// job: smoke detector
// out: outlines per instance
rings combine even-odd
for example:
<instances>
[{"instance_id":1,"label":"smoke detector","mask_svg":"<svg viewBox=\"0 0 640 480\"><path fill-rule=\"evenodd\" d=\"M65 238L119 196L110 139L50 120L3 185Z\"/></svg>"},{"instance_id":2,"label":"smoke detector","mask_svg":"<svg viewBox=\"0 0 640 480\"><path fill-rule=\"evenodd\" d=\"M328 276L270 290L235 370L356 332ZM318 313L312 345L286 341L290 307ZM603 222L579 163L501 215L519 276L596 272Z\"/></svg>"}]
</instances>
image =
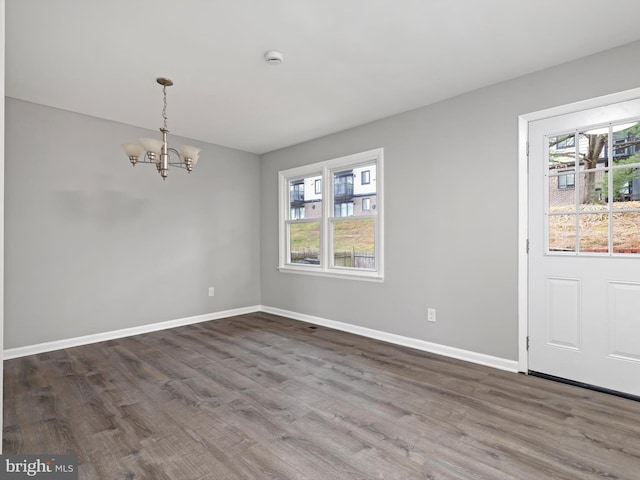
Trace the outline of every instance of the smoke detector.
<instances>
[{"instance_id":1,"label":"smoke detector","mask_svg":"<svg viewBox=\"0 0 640 480\"><path fill-rule=\"evenodd\" d=\"M283 53L277 50L270 50L266 52L265 51L264 57L265 61L270 65L279 65L283 62L284 58Z\"/></svg>"}]
</instances>

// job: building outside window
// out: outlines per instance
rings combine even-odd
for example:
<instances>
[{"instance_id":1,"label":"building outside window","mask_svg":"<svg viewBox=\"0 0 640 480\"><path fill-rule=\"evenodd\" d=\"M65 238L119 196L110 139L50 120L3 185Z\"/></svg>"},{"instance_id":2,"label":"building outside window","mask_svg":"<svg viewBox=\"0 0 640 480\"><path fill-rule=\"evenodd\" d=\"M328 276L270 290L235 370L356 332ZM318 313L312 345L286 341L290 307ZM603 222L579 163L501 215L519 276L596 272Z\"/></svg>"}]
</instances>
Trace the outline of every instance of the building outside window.
<instances>
[{"instance_id":1,"label":"building outside window","mask_svg":"<svg viewBox=\"0 0 640 480\"><path fill-rule=\"evenodd\" d=\"M351 197L353 194L354 176L352 171L347 171L334 174L334 197L337 198Z\"/></svg>"},{"instance_id":2,"label":"building outside window","mask_svg":"<svg viewBox=\"0 0 640 480\"><path fill-rule=\"evenodd\" d=\"M304 182L297 182L290 185L290 198L291 202L304 202Z\"/></svg>"}]
</instances>

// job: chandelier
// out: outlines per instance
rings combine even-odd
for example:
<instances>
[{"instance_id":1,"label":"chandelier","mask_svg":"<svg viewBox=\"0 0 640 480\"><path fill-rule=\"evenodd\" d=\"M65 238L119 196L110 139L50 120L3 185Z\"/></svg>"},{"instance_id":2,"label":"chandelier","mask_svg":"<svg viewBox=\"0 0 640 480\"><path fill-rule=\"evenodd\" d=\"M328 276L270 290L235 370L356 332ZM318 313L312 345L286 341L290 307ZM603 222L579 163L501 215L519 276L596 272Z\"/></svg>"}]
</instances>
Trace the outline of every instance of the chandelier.
<instances>
[{"instance_id":1,"label":"chandelier","mask_svg":"<svg viewBox=\"0 0 640 480\"><path fill-rule=\"evenodd\" d=\"M164 106L162 111L163 121L163 127L159 129L162 134L162 140L150 138L139 138L142 145L135 143L124 143L123 147L133 166L139 163L155 164L157 170L164 180L166 180L170 166L174 166L186 169L190 174L198 161L201 149L193 146L183 145L180 152L174 148L168 147L167 136L169 132L167 128L167 101L166 88L173 85L173 81L167 78L159 77L156 82L163 87Z\"/></svg>"}]
</instances>

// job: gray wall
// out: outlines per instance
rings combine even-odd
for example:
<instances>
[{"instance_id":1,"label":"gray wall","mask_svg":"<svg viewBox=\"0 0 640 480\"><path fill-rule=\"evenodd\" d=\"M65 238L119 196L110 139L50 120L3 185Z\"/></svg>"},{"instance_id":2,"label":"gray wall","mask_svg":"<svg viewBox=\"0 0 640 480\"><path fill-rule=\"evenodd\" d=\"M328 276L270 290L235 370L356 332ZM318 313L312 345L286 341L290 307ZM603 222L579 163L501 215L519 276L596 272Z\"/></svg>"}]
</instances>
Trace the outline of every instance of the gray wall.
<instances>
[{"instance_id":1,"label":"gray wall","mask_svg":"<svg viewBox=\"0 0 640 480\"><path fill-rule=\"evenodd\" d=\"M263 155L261 164L262 208L262 304L285 309L513 360L517 360L518 160L518 115L640 86L640 43L635 43L557 67L479 90L436 104L302 144ZM385 281L381 284L280 273L276 270L278 259L277 171L284 169L374 148L385 147ZM436 307L438 321L434 324L426 322L426 307Z\"/></svg>"},{"instance_id":2,"label":"gray wall","mask_svg":"<svg viewBox=\"0 0 640 480\"><path fill-rule=\"evenodd\" d=\"M193 176L174 169L165 183L149 166L131 167L121 150L120 143L159 133L11 99L6 100L5 247L5 349L259 304L285 309L515 360L517 356L517 116L521 114L640 86L640 43L636 43L483 89L430 106L261 156L191 141L203 149L202 158ZM382 284L277 273L277 171L374 148L385 147L386 279ZM426 307L437 307L438 323L426 323ZM216 297L207 297L208 286L216 287ZM172 136L172 145L183 141Z\"/></svg>"},{"instance_id":3,"label":"gray wall","mask_svg":"<svg viewBox=\"0 0 640 480\"><path fill-rule=\"evenodd\" d=\"M132 168L120 145L143 136L160 136L159 131L150 131L8 98L6 102L5 251L5 349L260 304L259 222L260 182L258 155L169 136L174 147L186 142L202 147L201 159L193 174L173 168L164 183L153 167L144 164ZM215 297L208 297L208 286L215 286Z\"/></svg>"}]
</instances>

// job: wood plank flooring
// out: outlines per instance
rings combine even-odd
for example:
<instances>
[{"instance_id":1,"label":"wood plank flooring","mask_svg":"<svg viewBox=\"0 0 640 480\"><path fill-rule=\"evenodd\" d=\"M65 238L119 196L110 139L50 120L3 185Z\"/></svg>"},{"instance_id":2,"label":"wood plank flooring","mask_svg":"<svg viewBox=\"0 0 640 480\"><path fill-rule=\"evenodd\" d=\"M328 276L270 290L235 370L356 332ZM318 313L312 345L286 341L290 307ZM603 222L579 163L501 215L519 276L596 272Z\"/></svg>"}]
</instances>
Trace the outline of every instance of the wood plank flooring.
<instances>
[{"instance_id":1,"label":"wood plank flooring","mask_svg":"<svg viewBox=\"0 0 640 480\"><path fill-rule=\"evenodd\" d=\"M80 479L219 480L297 479L301 480L390 479L520 479L640 479L640 403L524 375L504 372L262 313L258 313L5 361L3 453L71 453L79 455Z\"/></svg>"}]
</instances>

